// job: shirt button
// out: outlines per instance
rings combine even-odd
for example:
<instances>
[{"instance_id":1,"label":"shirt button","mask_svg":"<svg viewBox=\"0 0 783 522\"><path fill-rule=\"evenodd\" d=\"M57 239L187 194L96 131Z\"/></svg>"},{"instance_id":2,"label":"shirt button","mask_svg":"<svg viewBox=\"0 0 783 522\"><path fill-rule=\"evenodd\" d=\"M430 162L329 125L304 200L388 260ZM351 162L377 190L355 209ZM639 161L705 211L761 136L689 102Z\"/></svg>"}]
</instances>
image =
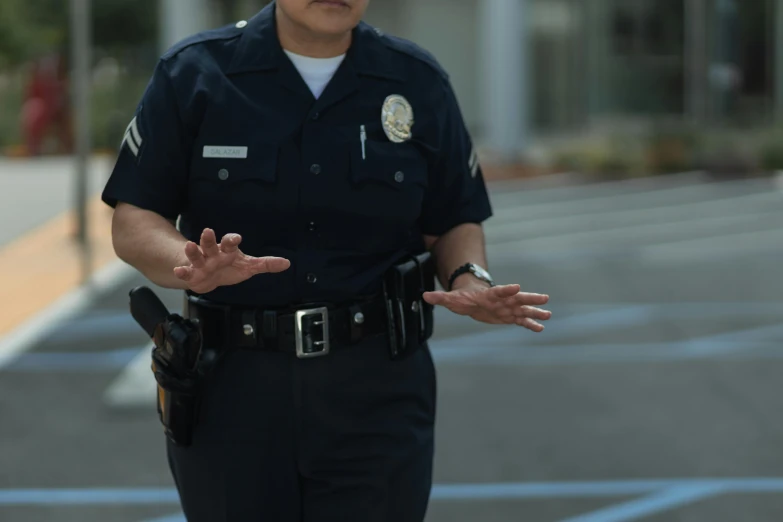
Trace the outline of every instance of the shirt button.
<instances>
[{"instance_id":1,"label":"shirt button","mask_svg":"<svg viewBox=\"0 0 783 522\"><path fill-rule=\"evenodd\" d=\"M312 120L315 121L316 121L320 118L320 114L319 112L315 112L312 116Z\"/></svg>"},{"instance_id":2,"label":"shirt button","mask_svg":"<svg viewBox=\"0 0 783 522\"><path fill-rule=\"evenodd\" d=\"M310 172L315 175L318 175L321 171L321 166L318 164L313 164L310 168Z\"/></svg>"},{"instance_id":3,"label":"shirt button","mask_svg":"<svg viewBox=\"0 0 783 522\"><path fill-rule=\"evenodd\" d=\"M229 175L229 174L228 170L224 169L220 169L218 173L218 176L220 180L224 180L228 179Z\"/></svg>"},{"instance_id":4,"label":"shirt button","mask_svg":"<svg viewBox=\"0 0 783 522\"><path fill-rule=\"evenodd\" d=\"M404 173L400 171L397 171L394 176L394 180L399 183L403 182L404 180Z\"/></svg>"},{"instance_id":5,"label":"shirt button","mask_svg":"<svg viewBox=\"0 0 783 522\"><path fill-rule=\"evenodd\" d=\"M306 278L308 283L314 283L318 280L317 279L316 275L312 273L308 273Z\"/></svg>"},{"instance_id":6,"label":"shirt button","mask_svg":"<svg viewBox=\"0 0 783 522\"><path fill-rule=\"evenodd\" d=\"M308 225L308 230L311 232L315 232L317 229L316 223L314 222L310 222Z\"/></svg>"}]
</instances>

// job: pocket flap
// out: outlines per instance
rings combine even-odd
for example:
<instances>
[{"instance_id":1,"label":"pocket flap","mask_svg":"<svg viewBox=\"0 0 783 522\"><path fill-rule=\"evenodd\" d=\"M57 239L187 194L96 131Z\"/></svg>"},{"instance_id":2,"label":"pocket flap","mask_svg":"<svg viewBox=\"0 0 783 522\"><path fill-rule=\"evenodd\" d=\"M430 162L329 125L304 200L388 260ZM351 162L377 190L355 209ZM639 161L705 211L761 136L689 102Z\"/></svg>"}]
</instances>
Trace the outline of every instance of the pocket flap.
<instances>
[{"instance_id":1,"label":"pocket flap","mask_svg":"<svg viewBox=\"0 0 783 522\"><path fill-rule=\"evenodd\" d=\"M194 178L200 181L212 181L223 184L231 184L239 182L251 182L255 181L268 183L276 181L277 177L278 149L276 145L248 146L247 157L201 157L201 152L199 148L199 157L195 158L191 171Z\"/></svg>"},{"instance_id":2,"label":"pocket flap","mask_svg":"<svg viewBox=\"0 0 783 522\"><path fill-rule=\"evenodd\" d=\"M404 189L412 185L428 186L428 170L427 163L415 146L407 143L399 144L391 142L373 141L365 141L364 152L359 144L352 148L351 159L351 168L353 181L360 184L367 182L374 183L382 183L396 189Z\"/></svg>"}]
</instances>

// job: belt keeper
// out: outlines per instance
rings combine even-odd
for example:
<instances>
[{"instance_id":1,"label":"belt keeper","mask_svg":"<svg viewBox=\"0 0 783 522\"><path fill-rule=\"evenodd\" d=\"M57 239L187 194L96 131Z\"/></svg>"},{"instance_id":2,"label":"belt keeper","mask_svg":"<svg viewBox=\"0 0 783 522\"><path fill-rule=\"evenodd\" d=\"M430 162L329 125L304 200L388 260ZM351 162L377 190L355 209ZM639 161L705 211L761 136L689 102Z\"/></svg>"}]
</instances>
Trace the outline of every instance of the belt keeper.
<instances>
[{"instance_id":1,"label":"belt keeper","mask_svg":"<svg viewBox=\"0 0 783 522\"><path fill-rule=\"evenodd\" d=\"M277 313L272 310L267 310L263 312L263 334L265 338L277 338Z\"/></svg>"}]
</instances>

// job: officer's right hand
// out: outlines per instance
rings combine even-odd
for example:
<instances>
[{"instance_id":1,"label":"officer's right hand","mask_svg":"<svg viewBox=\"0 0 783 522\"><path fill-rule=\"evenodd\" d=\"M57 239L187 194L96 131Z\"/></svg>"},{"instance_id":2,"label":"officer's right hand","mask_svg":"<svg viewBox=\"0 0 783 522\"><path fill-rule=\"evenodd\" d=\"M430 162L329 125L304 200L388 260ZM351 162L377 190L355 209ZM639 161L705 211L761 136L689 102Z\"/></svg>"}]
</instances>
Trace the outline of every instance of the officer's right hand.
<instances>
[{"instance_id":1,"label":"officer's right hand","mask_svg":"<svg viewBox=\"0 0 783 522\"><path fill-rule=\"evenodd\" d=\"M175 276L188 284L189 289L196 293L203 294L211 291L218 287L238 284L257 274L266 273L277 273L287 270L290 266L290 261L284 258L276 257L251 257L240 251L238 247L242 239L238 234L226 234L218 246L214 231L210 229L205 229L202 234L199 245L193 242L188 242L185 246L185 253L191 264L190 266L179 266L173 269Z\"/></svg>"}]
</instances>

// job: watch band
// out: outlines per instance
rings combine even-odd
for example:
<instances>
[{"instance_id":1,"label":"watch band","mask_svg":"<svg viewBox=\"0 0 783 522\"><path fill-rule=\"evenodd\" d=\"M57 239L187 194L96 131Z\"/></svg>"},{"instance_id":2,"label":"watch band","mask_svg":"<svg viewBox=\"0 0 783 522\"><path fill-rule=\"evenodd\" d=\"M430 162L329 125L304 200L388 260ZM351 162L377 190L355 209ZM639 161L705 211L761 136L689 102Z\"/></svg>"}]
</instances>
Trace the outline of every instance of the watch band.
<instances>
[{"instance_id":1,"label":"watch band","mask_svg":"<svg viewBox=\"0 0 783 522\"><path fill-rule=\"evenodd\" d=\"M472 273L475 277L486 282L490 284L490 286L495 286L491 278L488 280L476 273L475 267L480 268L472 263L467 263L457 268L449 277L448 284L448 291L452 291L453 284L457 277L467 273Z\"/></svg>"}]
</instances>

